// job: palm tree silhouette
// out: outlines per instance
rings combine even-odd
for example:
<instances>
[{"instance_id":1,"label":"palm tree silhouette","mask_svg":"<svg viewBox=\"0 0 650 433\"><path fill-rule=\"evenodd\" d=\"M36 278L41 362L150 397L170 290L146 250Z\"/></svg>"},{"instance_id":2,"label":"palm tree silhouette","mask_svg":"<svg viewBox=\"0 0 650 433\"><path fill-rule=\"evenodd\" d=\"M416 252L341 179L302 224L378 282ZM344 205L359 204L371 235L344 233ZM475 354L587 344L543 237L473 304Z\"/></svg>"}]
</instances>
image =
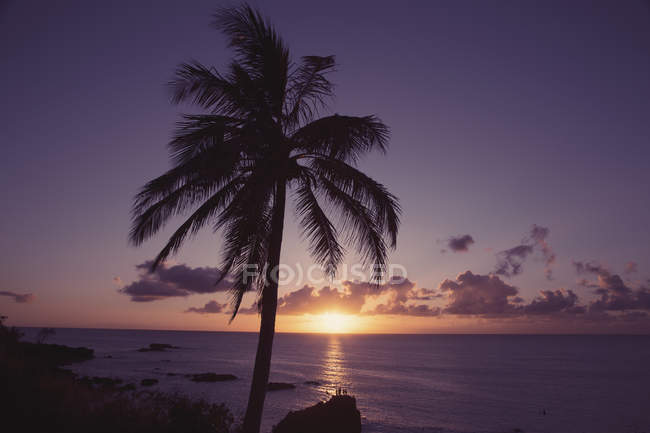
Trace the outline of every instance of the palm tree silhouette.
<instances>
[{"instance_id":1,"label":"palm tree silhouette","mask_svg":"<svg viewBox=\"0 0 650 433\"><path fill-rule=\"evenodd\" d=\"M338 234L345 233L347 243L353 244L365 263L374 265L371 280L379 283L386 264L388 246L395 248L400 212L398 201L386 188L357 169L355 164L363 154L376 149L386 152L389 129L375 116L356 117L336 115L315 119L332 94L333 87L326 75L336 67L334 57L307 56L299 65L292 64L286 44L259 12L244 4L240 7L217 10L213 24L226 35L235 55L225 75L197 62L181 64L171 85L174 103L191 102L205 110L206 114L184 115L169 146L174 167L146 184L134 198L131 242L137 246L158 232L172 216L192 211L191 215L173 234L153 263L153 270L170 255L178 251L185 239L210 223L215 230L221 230L224 237L222 275L232 281L232 320L236 315L246 292L257 290L261 323L251 390L243 425L245 433L259 432L269 374L277 306L278 276L287 190L295 193L295 207L304 236L309 240L309 249L315 261L323 266L328 275L333 276L345 253ZM327 201L339 218L336 227L319 201ZM259 271L251 277L251 266Z\"/></svg>"}]
</instances>

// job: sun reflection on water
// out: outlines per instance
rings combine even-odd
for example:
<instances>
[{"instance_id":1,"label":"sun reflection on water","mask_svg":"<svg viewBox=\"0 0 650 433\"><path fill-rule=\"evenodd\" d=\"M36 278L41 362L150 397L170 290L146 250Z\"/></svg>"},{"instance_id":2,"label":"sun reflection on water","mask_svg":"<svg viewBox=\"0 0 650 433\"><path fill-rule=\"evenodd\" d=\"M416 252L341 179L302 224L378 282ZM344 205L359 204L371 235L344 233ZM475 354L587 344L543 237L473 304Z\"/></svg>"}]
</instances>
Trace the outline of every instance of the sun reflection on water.
<instances>
[{"instance_id":1,"label":"sun reflection on water","mask_svg":"<svg viewBox=\"0 0 650 433\"><path fill-rule=\"evenodd\" d=\"M350 386L349 375L345 365L346 361L341 337L333 334L329 336L321 376L325 385L324 390L331 394L335 393L337 388L342 388L349 391Z\"/></svg>"}]
</instances>

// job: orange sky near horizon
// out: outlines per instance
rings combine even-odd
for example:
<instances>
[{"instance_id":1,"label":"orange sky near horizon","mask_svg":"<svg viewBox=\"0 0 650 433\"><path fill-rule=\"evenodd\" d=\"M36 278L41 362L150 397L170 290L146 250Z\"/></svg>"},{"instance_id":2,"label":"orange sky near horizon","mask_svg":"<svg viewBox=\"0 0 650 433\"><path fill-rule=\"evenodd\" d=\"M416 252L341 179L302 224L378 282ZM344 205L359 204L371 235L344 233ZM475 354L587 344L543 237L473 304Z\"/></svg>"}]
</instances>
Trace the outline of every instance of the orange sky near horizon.
<instances>
[{"instance_id":1,"label":"orange sky near horizon","mask_svg":"<svg viewBox=\"0 0 650 433\"><path fill-rule=\"evenodd\" d=\"M558 321L554 320L500 319L446 315L439 317L423 317L388 315L369 315L341 314L334 311L325 314L277 315L276 331L280 333L334 333L359 334L558 334L648 333L642 328L636 328L624 323L613 324L604 329L600 323ZM113 307L93 309L77 309L76 315L71 315L68 309L55 306L15 304L0 299L0 307L3 315L8 317L6 323L11 326L28 327L129 329L234 332L257 332L259 327L259 316L254 314L241 314L230 324L228 314L188 314L173 308L163 308L159 305L136 313L129 308L120 310Z\"/></svg>"}]
</instances>

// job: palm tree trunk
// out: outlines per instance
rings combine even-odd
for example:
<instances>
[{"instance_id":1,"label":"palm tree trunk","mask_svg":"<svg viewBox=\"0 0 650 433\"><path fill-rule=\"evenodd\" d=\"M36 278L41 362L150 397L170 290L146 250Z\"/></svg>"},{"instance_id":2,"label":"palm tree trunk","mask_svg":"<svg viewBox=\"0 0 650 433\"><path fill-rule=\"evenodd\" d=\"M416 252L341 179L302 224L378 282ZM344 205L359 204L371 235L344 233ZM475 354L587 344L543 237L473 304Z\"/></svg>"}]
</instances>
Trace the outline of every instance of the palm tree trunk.
<instances>
[{"instance_id":1,"label":"palm tree trunk","mask_svg":"<svg viewBox=\"0 0 650 433\"><path fill-rule=\"evenodd\" d=\"M275 192L273 213L271 225L269 260L269 270L267 276L267 283L262 294L261 305L261 320L258 344L252 381L248 404L243 423L243 433L259 433L261 424L264 403L270 371L277 305L278 285L278 270L281 251L286 195L286 182L279 182Z\"/></svg>"}]
</instances>

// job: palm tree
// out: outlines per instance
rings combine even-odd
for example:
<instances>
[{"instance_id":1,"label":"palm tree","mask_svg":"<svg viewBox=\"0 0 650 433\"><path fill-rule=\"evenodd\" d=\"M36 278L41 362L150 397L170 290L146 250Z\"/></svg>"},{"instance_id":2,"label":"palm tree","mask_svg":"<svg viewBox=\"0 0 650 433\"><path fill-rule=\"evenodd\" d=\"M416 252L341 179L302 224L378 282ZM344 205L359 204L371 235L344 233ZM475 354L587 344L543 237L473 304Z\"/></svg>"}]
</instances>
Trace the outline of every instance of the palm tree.
<instances>
[{"instance_id":1,"label":"palm tree","mask_svg":"<svg viewBox=\"0 0 650 433\"><path fill-rule=\"evenodd\" d=\"M169 146L174 167L146 184L134 199L131 242L137 246L158 232L172 216L191 212L188 219L176 230L153 263L153 270L171 254L177 252L187 237L209 224L215 231L220 230L224 238L222 272L232 283L232 320L236 315L245 293L256 290L261 321L253 378L242 429L247 433L259 432L270 367L278 293L278 269L281 251L287 189L294 193L296 213L314 259L333 277L344 256L344 249L339 240L339 234L346 235L345 241L355 246L365 263L375 265L371 280L379 282L386 264L388 246L395 248L400 209L396 198L383 186L357 169L355 164L363 154L376 149L385 152L389 130L376 116L357 117L336 115L315 118L332 94L333 87L326 75L336 67L334 57L307 56L297 65L292 63L286 45L268 21L247 4L237 8L221 9L215 15L214 25L226 35L235 55L225 75L197 62L181 64L171 85L174 103L191 102L203 109L205 114L184 115ZM338 215L336 227L330 219L330 211ZM329 201L329 211L320 204ZM251 266L259 271L251 277Z\"/></svg>"}]
</instances>

